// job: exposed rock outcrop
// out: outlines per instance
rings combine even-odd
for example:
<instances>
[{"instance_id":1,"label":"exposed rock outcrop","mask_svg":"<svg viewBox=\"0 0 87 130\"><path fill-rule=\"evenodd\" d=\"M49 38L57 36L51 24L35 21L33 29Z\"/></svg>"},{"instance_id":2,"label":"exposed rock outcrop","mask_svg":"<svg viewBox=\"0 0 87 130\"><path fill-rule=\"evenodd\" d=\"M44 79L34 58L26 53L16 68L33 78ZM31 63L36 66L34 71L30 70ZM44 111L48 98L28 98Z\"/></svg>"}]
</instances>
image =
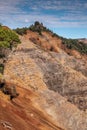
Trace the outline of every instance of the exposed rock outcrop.
<instances>
[{"instance_id":1,"label":"exposed rock outcrop","mask_svg":"<svg viewBox=\"0 0 87 130\"><path fill-rule=\"evenodd\" d=\"M22 129L30 130L28 129L37 130L86 130L87 128L87 112L86 114L87 104L87 72L86 68L87 66L87 62L82 59L83 60L74 58L76 57L70 56L66 53L60 48L59 49L59 53L47 51L45 51L38 46L38 45L33 43L29 38L30 34L20 37L22 44L19 45L17 49L13 54L9 55L8 60L5 67L4 74L4 78L12 83L16 84L17 90L20 93L19 97L13 100L13 103L8 102L5 98L7 98L3 95L3 102L1 98L0 100L1 104L0 115L0 120L7 121L11 123L14 130ZM15 117L11 116L8 116L12 114ZM2 123L0 126L2 129ZM2 112L4 116L5 115L3 118L2 114ZM8 110L6 109L8 106Z\"/></svg>"}]
</instances>

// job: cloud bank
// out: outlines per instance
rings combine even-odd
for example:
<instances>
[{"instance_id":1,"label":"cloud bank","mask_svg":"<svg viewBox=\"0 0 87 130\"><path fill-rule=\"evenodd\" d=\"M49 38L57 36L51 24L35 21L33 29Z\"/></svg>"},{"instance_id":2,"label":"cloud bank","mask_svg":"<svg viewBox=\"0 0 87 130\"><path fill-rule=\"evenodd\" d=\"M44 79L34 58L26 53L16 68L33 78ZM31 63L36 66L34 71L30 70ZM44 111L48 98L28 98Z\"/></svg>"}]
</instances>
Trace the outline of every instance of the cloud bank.
<instances>
[{"instance_id":1,"label":"cloud bank","mask_svg":"<svg viewBox=\"0 0 87 130\"><path fill-rule=\"evenodd\" d=\"M37 20L41 22L43 22L43 24L50 28L58 28L65 27L63 28L72 27L78 28L80 27L87 28L87 4L86 0L51 0L42 1L44 0L14 0L16 1L10 0L0 0L0 23L2 23L12 28L20 27L24 26L28 26L33 23L33 22Z\"/></svg>"}]
</instances>

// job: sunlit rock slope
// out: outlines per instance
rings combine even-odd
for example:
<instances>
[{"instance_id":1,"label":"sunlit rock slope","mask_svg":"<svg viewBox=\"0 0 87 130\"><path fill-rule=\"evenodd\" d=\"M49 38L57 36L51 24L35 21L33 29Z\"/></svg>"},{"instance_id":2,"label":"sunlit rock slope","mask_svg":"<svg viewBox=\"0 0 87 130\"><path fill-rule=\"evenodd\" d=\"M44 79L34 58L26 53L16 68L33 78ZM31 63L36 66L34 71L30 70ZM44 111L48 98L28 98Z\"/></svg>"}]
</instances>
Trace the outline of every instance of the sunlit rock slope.
<instances>
[{"instance_id":1,"label":"sunlit rock slope","mask_svg":"<svg viewBox=\"0 0 87 130\"><path fill-rule=\"evenodd\" d=\"M17 49L12 52L9 56L7 61L5 65L4 73L4 77L6 81L6 82L9 83L10 88L12 84L16 84L15 85L19 94L19 96L11 101L9 99L8 95L4 95L1 91L0 94L0 102L1 106L0 111L0 129L3 130L7 129L16 130L87 130L87 74L87 64L86 60L83 59L85 58L79 58L72 55L72 56L68 55L62 48L61 46L61 42L59 39L57 46L52 45L54 43L56 44L57 39L51 39L51 43L50 40L50 34L45 33L44 32L42 40L41 38L38 34L33 32L29 32L27 35L21 36L20 37L22 44L18 45ZM49 45L45 46L45 43L46 37L49 42L53 47L51 49L55 49L57 50L50 51L50 49L47 49L46 49ZM41 44L37 44L31 40L32 36L35 37L37 36L38 40L39 38ZM44 43L45 49L42 46L42 43Z\"/></svg>"}]
</instances>

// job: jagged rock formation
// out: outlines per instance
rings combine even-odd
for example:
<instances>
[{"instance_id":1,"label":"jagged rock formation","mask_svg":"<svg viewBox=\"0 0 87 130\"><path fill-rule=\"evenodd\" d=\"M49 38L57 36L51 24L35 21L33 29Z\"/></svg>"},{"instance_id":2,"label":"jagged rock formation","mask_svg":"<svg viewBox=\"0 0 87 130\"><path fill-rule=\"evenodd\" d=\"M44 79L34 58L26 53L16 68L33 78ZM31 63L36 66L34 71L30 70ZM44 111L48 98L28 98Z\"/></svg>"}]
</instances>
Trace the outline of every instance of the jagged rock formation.
<instances>
[{"instance_id":1,"label":"jagged rock formation","mask_svg":"<svg viewBox=\"0 0 87 130\"><path fill-rule=\"evenodd\" d=\"M5 66L4 74L4 78L5 78L7 83L8 82L13 83L17 87L17 91L20 95L11 102L7 100L9 98L0 92L0 98L1 96L0 102L1 106L0 113L0 129L3 130L6 128L4 127L10 127L10 129L15 130L23 129L30 130L86 130L87 128L87 72L87 63L85 59L84 61L84 57L80 56L80 58L76 58L76 56L71 56L66 53L62 48L61 40L56 39L51 37L49 33L45 32L44 31L43 36L41 36L35 32L33 32L29 31L26 35L20 37L22 43L18 46L16 50L12 52L9 56ZM33 40L31 39L34 38ZM38 41L39 38L39 43ZM55 50L56 47L56 52Z\"/></svg>"}]
</instances>

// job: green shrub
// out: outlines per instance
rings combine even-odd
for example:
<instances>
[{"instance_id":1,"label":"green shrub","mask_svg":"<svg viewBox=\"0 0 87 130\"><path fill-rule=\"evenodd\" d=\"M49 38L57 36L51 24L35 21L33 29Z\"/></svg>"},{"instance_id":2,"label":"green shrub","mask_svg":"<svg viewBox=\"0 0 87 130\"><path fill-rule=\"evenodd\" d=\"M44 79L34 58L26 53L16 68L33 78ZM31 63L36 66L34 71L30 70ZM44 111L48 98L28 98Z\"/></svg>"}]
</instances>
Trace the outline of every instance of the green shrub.
<instances>
[{"instance_id":1,"label":"green shrub","mask_svg":"<svg viewBox=\"0 0 87 130\"><path fill-rule=\"evenodd\" d=\"M18 35L13 31L9 29L4 29L1 25L0 30L0 47L7 48L13 49L11 48L13 47L19 43L20 43L20 41Z\"/></svg>"},{"instance_id":2,"label":"green shrub","mask_svg":"<svg viewBox=\"0 0 87 130\"><path fill-rule=\"evenodd\" d=\"M27 33L28 28L26 27L22 27L24 28L18 28L13 30L20 35L23 35Z\"/></svg>"},{"instance_id":3,"label":"green shrub","mask_svg":"<svg viewBox=\"0 0 87 130\"><path fill-rule=\"evenodd\" d=\"M5 41L0 41L0 47L9 48L10 46L9 42Z\"/></svg>"},{"instance_id":4,"label":"green shrub","mask_svg":"<svg viewBox=\"0 0 87 130\"><path fill-rule=\"evenodd\" d=\"M45 31L46 30L46 26L45 28L41 22L40 24L37 20L34 24L35 25L32 24L29 28L31 31L36 32L40 35L42 35L42 31Z\"/></svg>"},{"instance_id":5,"label":"green shrub","mask_svg":"<svg viewBox=\"0 0 87 130\"><path fill-rule=\"evenodd\" d=\"M2 64L0 64L0 73L3 74L4 69L4 65Z\"/></svg>"}]
</instances>

